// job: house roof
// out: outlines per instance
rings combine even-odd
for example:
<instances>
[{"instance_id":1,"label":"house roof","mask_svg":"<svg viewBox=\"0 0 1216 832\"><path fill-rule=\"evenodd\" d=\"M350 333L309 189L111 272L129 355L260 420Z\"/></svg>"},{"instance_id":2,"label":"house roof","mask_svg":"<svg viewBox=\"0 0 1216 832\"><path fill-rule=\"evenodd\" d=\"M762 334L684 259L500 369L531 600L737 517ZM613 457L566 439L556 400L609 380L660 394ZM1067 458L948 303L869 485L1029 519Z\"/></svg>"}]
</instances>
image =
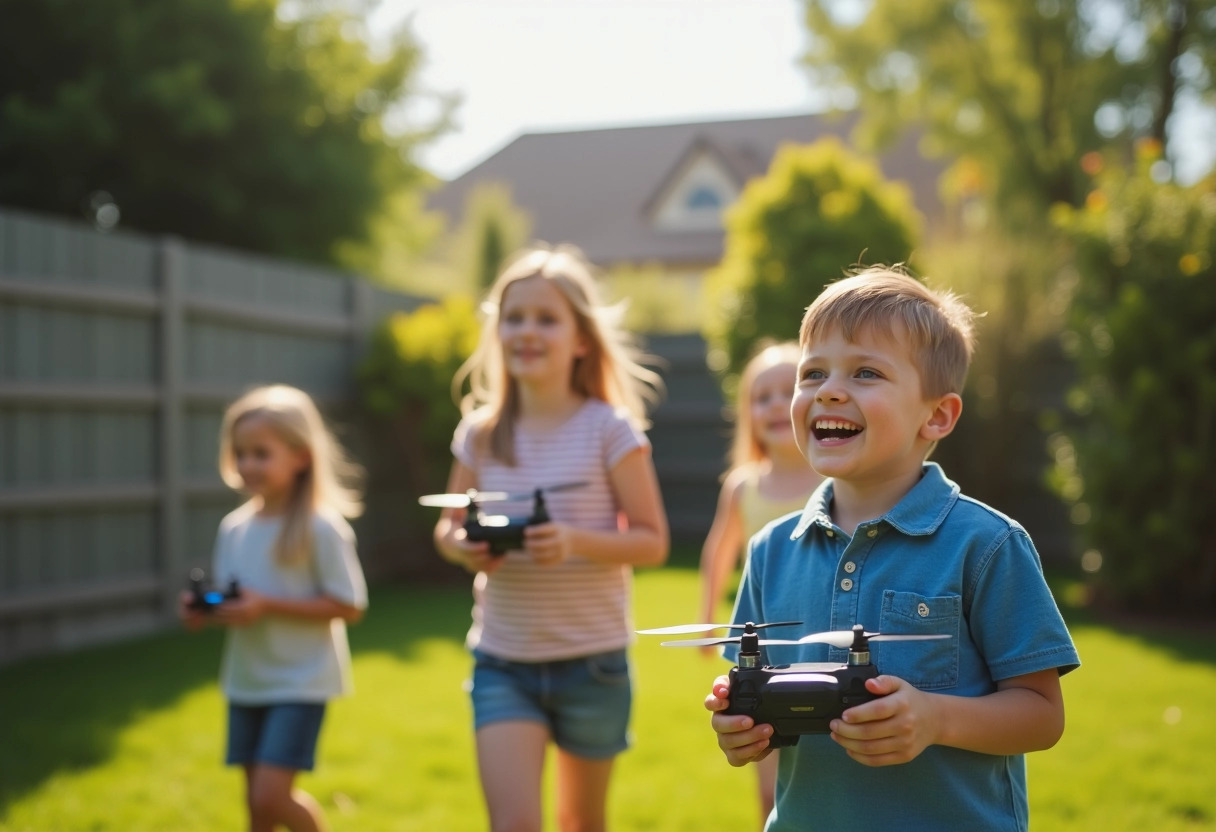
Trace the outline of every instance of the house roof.
<instances>
[{"instance_id":1,"label":"house roof","mask_svg":"<svg viewBox=\"0 0 1216 832\"><path fill-rule=\"evenodd\" d=\"M809 143L826 136L846 138L857 116L798 115L721 121L680 123L556 132L524 133L487 159L433 193L428 205L458 222L469 194L479 183L495 182L508 184L513 201L531 215L533 237L555 243L569 241L581 247L592 261L602 266L622 262L702 265L719 261L723 250L723 231L671 231L653 227L649 208L694 147L709 148L739 184L764 173L780 144ZM907 183L920 210L931 219L942 212L935 185L943 165L924 159L916 149L916 137L908 137L878 159L886 177Z\"/></svg>"}]
</instances>

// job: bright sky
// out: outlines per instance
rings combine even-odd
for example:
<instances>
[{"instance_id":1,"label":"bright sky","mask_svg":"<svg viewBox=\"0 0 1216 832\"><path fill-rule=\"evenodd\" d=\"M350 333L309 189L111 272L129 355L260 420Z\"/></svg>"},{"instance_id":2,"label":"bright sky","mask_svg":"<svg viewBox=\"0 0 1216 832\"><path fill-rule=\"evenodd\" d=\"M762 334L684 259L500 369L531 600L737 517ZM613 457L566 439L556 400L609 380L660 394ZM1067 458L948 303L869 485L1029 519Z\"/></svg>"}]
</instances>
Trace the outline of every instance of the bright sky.
<instances>
[{"instance_id":1,"label":"bright sky","mask_svg":"<svg viewBox=\"0 0 1216 832\"><path fill-rule=\"evenodd\" d=\"M787 114L823 109L828 102L814 92L797 60L806 45L800 0L383 0L368 21L372 34L388 30L408 17L427 58L420 80L426 89L460 93L462 100L455 114L456 128L420 153L421 163L442 178L453 178L527 131ZM1216 114L1210 110L1202 117L1184 117L1176 137L1185 149L1179 164L1179 177L1192 180L1216 163Z\"/></svg>"}]
</instances>

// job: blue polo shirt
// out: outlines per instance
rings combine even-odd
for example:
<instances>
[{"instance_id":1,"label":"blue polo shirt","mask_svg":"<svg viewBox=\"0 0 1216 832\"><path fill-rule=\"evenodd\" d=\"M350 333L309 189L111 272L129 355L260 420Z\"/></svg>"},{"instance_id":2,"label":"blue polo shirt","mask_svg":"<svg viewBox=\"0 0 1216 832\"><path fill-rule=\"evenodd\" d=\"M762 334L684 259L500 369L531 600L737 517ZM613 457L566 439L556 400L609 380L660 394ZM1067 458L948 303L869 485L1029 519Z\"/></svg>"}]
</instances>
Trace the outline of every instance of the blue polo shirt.
<instances>
[{"instance_id":1,"label":"blue polo shirt","mask_svg":"<svg viewBox=\"0 0 1216 832\"><path fill-rule=\"evenodd\" d=\"M1063 674L1079 666L1078 654L1042 574L1039 556L1023 527L981 502L965 497L935 463L925 463L921 479L888 514L860 525L851 538L831 521L832 479L820 485L803 511L773 521L753 538L732 621L803 621L803 626L769 630L764 635L778 639L861 624L869 631L918 634L950 634L949 639L871 644L871 659L881 673L899 677L926 691L958 696L981 696L994 692L999 680L1052 668ZM827 735L804 735L796 746L781 749L775 808L765 831L873 829L928 830L1026 830L1028 811L1024 755L996 756L933 745L907 764L872 768L853 761ZM766 664L819 661L846 662L848 650L821 645L768 646ZM738 651L733 644L724 653L733 663Z\"/></svg>"}]
</instances>

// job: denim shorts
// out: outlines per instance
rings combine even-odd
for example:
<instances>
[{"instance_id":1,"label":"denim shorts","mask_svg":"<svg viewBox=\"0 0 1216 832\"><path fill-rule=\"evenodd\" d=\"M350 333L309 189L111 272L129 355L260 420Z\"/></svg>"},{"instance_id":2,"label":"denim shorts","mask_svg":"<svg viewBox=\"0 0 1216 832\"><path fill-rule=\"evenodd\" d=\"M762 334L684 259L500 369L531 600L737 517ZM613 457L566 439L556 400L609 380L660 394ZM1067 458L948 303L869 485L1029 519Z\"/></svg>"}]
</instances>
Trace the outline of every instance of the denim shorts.
<instances>
[{"instance_id":1,"label":"denim shorts","mask_svg":"<svg viewBox=\"0 0 1216 832\"><path fill-rule=\"evenodd\" d=\"M531 721L547 726L555 744L564 751L583 758L604 759L612 757L629 747L630 741L628 730L632 696L629 665L626 651L622 649L572 659L542 662L517 662L498 658L473 649L474 663L471 690L475 730L493 723L509 721Z\"/></svg>"},{"instance_id":2,"label":"denim shorts","mask_svg":"<svg viewBox=\"0 0 1216 832\"><path fill-rule=\"evenodd\" d=\"M325 711L325 703L292 703L252 706L229 703L227 765L268 764L299 771L310 771L314 768L316 747Z\"/></svg>"}]
</instances>

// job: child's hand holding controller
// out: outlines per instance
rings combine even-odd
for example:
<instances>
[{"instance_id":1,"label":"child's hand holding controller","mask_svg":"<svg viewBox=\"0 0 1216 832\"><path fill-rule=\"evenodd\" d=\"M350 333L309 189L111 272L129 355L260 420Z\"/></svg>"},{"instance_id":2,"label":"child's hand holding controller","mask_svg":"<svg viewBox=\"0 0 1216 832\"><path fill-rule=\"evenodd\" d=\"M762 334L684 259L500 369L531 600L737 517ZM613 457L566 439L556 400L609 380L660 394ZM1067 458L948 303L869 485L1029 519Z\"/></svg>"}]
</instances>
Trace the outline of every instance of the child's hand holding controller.
<instances>
[{"instance_id":1,"label":"child's hand holding controller","mask_svg":"<svg viewBox=\"0 0 1216 832\"><path fill-rule=\"evenodd\" d=\"M881 698L850 708L831 724L833 740L846 749L850 757L860 763L871 767L907 763L937 741L940 712L937 696L921 691L899 677L882 675L866 681L867 690Z\"/></svg>"},{"instance_id":2,"label":"child's hand holding controller","mask_svg":"<svg viewBox=\"0 0 1216 832\"><path fill-rule=\"evenodd\" d=\"M243 588L239 597L226 599L216 607L213 616L217 622L225 626L244 626L254 623L265 615L267 610L267 600L265 596L247 588Z\"/></svg>"},{"instance_id":3,"label":"child's hand holding controller","mask_svg":"<svg viewBox=\"0 0 1216 832\"><path fill-rule=\"evenodd\" d=\"M486 541L473 541L468 539L466 530L460 524L453 524L452 528L445 540L444 554L447 559L474 574L480 572L491 573L499 567L504 559L490 554L490 544Z\"/></svg>"},{"instance_id":4,"label":"child's hand holding controller","mask_svg":"<svg viewBox=\"0 0 1216 832\"><path fill-rule=\"evenodd\" d=\"M529 526L523 530L525 541L525 550L538 564L551 565L559 563L567 559L572 552L572 530L568 525L551 521L545 523Z\"/></svg>"},{"instance_id":5,"label":"child's hand holding controller","mask_svg":"<svg viewBox=\"0 0 1216 832\"><path fill-rule=\"evenodd\" d=\"M772 726L767 724L755 725L752 717L742 714L729 715L722 712L729 706L729 680L727 676L719 676L714 681L711 693L706 698L704 704L707 710L712 711L711 725L717 736L718 744L730 765L737 767L762 760L773 750L769 746L769 739L773 732Z\"/></svg>"},{"instance_id":6,"label":"child's hand holding controller","mask_svg":"<svg viewBox=\"0 0 1216 832\"><path fill-rule=\"evenodd\" d=\"M202 612L193 606L194 594L189 591L182 591L179 595L179 601L177 611L178 617L189 631L196 631L204 627L208 617Z\"/></svg>"}]
</instances>

